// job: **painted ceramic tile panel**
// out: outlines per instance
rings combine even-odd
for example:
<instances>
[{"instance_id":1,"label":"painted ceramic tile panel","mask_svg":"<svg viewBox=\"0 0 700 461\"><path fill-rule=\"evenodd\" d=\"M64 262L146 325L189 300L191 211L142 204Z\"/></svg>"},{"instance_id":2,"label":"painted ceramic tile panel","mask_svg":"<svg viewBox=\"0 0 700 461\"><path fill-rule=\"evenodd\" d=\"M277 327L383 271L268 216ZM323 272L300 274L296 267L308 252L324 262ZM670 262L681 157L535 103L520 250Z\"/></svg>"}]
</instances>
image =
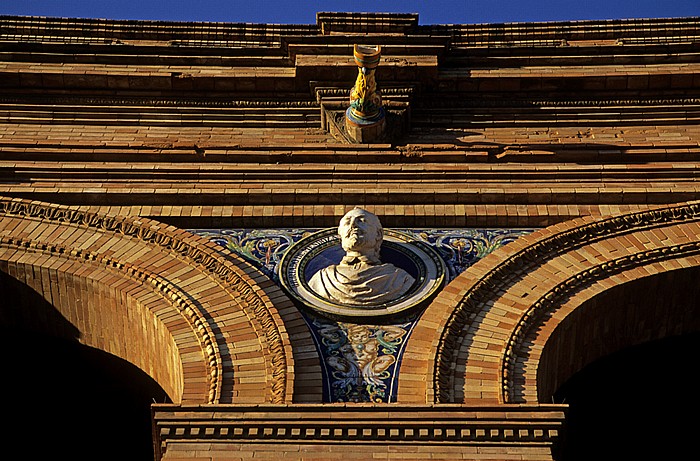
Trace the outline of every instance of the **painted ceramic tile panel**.
<instances>
[{"instance_id":1,"label":"painted ceramic tile panel","mask_svg":"<svg viewBox=\"0 0 700 461\"><path fill-rule=\"evenodd\" d=\"M396 400L399 369L404 347L418 317L419 313L398 323L387 325L376 325L335 321L307 311L301 311L312 333L322 360L324 376L324 401L329 402L392 402ZM444 260L448 271L447 278L448 283L476 261L493 251L521 236L531 233L535 229L397 229L435 248ZM191 231L216 242L237 254L256 266L278 284L277 266L285 252L297 241L318 229L203 229Z\"/></svg>"}]
</instances>

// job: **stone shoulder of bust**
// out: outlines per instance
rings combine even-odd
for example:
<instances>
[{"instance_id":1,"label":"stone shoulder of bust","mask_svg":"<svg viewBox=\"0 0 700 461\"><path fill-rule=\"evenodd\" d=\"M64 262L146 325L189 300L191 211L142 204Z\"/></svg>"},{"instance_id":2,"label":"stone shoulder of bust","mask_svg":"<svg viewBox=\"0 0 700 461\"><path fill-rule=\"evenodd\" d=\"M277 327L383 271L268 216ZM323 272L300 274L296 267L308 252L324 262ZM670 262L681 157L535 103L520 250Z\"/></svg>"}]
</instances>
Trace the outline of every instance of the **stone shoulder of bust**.
<instances>
[{"instance_id":1,"label":"stone shoulder of bust","mask_svg":"<svg viewBox=\"0 0 700 461\"><path fill-rule=\"evenodd\" d=\"M416 280L405 271L389 263L382 263L379 257L383 236L383 229L377 216L361 208L355 208L341 218L338 229L341 245L347 254L339 264L326 267L315 273L309 281L309 286L317 295L331 302L362 307L378 306L400 298L410 290Z\"/></svg>"}]
</instances>

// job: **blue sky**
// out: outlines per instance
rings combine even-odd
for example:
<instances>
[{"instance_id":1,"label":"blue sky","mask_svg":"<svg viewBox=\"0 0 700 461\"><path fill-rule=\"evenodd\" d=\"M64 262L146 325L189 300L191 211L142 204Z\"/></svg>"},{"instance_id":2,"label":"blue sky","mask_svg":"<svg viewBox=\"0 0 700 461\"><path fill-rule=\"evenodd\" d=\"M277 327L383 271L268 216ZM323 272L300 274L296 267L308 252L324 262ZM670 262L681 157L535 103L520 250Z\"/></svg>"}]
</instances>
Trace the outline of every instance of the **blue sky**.
<instances>
[{"instance_id":1,"label":"blue sky","mask_svg":"<svg viewBox=\"0 0 700 461\"><path fill-rule=\"evenodd\" d=\"M0 0L0 15L25 15L119 19L135 19L181 21L206 21L307 24L314 23L316 11L389 12L406 12L419 13L419 23L424 24L519 22L598 19L700 16L700 0L449 0L378 0L330 1L308 0L124 0Z\"/></svg>"}]
</instances>

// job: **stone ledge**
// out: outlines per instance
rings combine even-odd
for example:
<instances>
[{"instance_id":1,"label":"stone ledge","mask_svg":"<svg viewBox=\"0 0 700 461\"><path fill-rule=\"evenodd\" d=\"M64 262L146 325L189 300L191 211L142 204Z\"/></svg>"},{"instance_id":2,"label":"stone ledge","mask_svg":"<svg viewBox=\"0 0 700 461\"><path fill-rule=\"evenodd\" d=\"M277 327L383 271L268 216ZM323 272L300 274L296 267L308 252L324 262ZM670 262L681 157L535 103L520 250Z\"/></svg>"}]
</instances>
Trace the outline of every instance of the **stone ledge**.
<instances>
[{"instance_id":1,"label":"stone ledge","mask_svg":"<svg viewBox=\"0 0 700 461\"><path fill-rule=\"evenodd\" d=\"M152 407L156 443L162 454L176 442L206 442L210 444L239 442L244 444L301 442L307 444L331 445L344 444L372 444L372 451L387 445L452 444L462 446L477 446L484 445L509 447L528 446L552 447L560 435L567 405L521 405L487 406L438 405L428 406L359 404L318 405L210 405L194 406L156 405Z\"/></svg>"}]
</instances>

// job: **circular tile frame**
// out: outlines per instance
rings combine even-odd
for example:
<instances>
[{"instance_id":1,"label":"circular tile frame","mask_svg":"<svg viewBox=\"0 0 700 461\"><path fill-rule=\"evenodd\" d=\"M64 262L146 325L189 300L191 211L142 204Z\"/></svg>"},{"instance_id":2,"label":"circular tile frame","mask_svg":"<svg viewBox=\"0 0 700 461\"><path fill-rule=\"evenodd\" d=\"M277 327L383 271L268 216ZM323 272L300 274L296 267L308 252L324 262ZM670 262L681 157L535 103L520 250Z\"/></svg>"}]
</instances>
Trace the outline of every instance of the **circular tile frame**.
<instances>
[{"instance_id":1,"label":"circular tile frame","mask_svg":"<svg viewBox=\"0 0 700 461\"><path fill-rule=\"evenodd\" d=\"M402 296L387 303L369 307L367 306L337 303L321 297L310 288L308 282L314 272L322 267L320 261L326 261L337 264L344 254L336 228L329 228L314 233L300 240L289 249L280 262L279 267L279 277L284 289L300 306L333 319L356 321L360 319L375 321L406 316L425 306L441 289L445 284L447 269L441 257L433 248L410 235L395 231L385 229L382 247L382 261L392 263L405 270L416 279L410 290Z\"/></svg>"}]
</instances>

